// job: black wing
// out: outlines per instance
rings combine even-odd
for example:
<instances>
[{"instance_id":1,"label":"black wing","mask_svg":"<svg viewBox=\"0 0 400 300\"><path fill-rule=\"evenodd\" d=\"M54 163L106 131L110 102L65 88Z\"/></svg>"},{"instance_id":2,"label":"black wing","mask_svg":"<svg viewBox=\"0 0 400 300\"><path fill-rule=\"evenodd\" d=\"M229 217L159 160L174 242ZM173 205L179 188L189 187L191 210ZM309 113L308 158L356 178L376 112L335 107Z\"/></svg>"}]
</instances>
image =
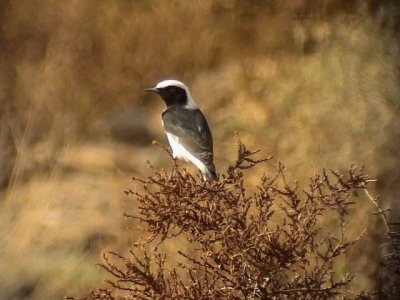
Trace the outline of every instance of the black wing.
<instances>
[{"instance_id":1,"label":"black wing","mask_svg":"<svg viewBox=\"0 0 400 300\"><path fill-rule=\"evenodd\" d=\"M206 120L202 112L198 109L190 109L176 105L171 105L162 114L163 123L166 131L178 137L179 137L179 142L193 155L205 164L211 172L215 172L215 167L213 163L213 145L212 136Z\"/></svg>"}]
</instances>

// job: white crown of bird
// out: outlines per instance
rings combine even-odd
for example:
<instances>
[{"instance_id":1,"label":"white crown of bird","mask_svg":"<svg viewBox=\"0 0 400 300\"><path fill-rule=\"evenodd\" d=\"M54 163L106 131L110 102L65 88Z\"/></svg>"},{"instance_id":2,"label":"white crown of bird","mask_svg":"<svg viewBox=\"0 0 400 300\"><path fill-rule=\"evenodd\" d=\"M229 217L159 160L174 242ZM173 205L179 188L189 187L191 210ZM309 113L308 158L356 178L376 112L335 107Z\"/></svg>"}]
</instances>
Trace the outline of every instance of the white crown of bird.
<instances>
[{"instance_id":1,"label":"white crown of bird","mask_svg":"<svg viewBox=\"0 0 400 300\"><path fill-rule=\"evenodd\" d=\"M188 107L193 108L197 108L197 104L196 103L192 97L188 87L183 83L181 81L170 79L166 80L164 80L159 82L156 86L156 88L165 88L169 86L175 86L184 89L186 93L188 102L187 105Z\"/></svg>"}]
</instances>

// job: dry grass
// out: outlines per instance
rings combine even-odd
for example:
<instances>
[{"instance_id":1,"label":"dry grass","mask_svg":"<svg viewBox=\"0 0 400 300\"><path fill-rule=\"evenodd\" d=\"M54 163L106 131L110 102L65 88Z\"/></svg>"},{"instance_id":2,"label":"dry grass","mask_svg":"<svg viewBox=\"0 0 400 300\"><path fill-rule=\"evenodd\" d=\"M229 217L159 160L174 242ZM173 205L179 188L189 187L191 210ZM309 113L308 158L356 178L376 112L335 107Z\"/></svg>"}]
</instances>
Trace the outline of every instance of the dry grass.
<instances>
[{"instance_id":1,"label":"dry grass","mask_svg":"<svg viewBox=\"0 0 400 300\"><path fill-rule=\"evenodd\" d=\"M262 2L209 0L205 1L95 1L85 0L69 2L27 1L1 1L0 63L0 115L1 217L1 236L4 241L0 247L1 271L1 297L13 299L28 298L35 299L58 298L76 289L77 294L97 285L101 279L93 266L104 247L124 249L130 241L135 241L135 231L125 230L131 224L119 217L128 209L122 191L129 185L129 176L146 174L145 160L150 158L155 168L171 166L164 155L147 141L164 138L159 121L162 103L154 102L142 94L142 89L152 85L159 79L173 76L185 81L207 115L214 135L217 169L224 169L235 156L233 133L237 130L250 147L261 148L284 162L292 171L287 178L307 182L309 174L323 167L342 169L355 162L366 165L368 173L379 180L377 186L387 206L397 197L400 165L398 123L400 90L398 84L399 76L398 5L393 1L345 1L339 0ZM369 206L362 205L355 207L354 228L370 226L371 233L360 241L362 250L343 258L342 269L354 268L360 275L355 287L372 289L376 281L376 237ZM128 111L137 122L126 124L132 141L130 145L114 142L119 133L115 120L122 119L119 111ZM261 170L248 175L250 184L259 178ZM138 135L138 129L147 129L146 135Z\"/></svg>"}]
</instances>

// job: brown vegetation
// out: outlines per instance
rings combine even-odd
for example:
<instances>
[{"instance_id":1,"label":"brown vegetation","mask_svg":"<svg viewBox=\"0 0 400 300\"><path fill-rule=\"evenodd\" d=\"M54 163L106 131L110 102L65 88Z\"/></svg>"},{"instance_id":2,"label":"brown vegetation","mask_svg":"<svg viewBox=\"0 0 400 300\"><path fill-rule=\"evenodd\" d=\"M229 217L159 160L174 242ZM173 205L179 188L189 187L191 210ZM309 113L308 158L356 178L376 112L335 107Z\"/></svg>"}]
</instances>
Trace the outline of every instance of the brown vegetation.
<instances>
[{"instance_id":1,"label":"brown vegetation","mask_svg":"<svg viewBox=\"0 0 400 300\"><path fill-rule=\"evenodd\" d=\"M107 281L111 288L100 288L85 299L302 299L357 298L368 297L363 291L356 291L349 288L353 275L337 269L338 258L346 253L359 240L360 236L352 237L348 230L349 220L355 216L351 209L355 202L361 200L355 193L365 189L371 180L357 166L351 166L345 176L333 171L324 170L311 178L308 187L303 189L296 183L287 182L283 165L279 164L277 171L262 177L255 193L249 192L245 184L246 173L252 171L255 166L270 160L254 158L257 151L250 151L240 142L236 164L227 169L219 182L206 182L175 166L175 175L171 177L163 171L156 171L145 180L134 178L135 186L125 193L134 196L139 203L136 213L126 216L139 221L143 229L141 235L149 237L133 247L125 257L112 251L104 255L104 263L100 265L109 273L110 277ZM175 254L158 250L161 244L181 237ZM336 220L336 226L330 229L322 225L328 219ZM166 266L171 254L174 259L171 267ZM143 192L138 192L137 185L141 185ZM399 266L399 261L395 259L394 265Z\"/></svg>"}]
</instances>

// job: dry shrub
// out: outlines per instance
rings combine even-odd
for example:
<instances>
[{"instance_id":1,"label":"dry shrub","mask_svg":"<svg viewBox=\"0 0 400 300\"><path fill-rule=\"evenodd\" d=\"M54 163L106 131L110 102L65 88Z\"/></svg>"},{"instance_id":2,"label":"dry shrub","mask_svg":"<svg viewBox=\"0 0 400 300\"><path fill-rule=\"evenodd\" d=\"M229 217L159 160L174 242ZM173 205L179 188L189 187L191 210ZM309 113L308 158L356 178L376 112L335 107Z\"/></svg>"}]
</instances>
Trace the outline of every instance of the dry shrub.
<instances>
[{"instance_id":1,"label":"dry shrub","mask_svg":"<svg viewBox=\"0 0 400 300\"><path fill-rule=\"evenodd\" d=\"M245 183L246 171L270 160L254 158L257 151L250 151L240 142L237 161L222 174L220 182L205 182L175 165L174 175L170 176L164 171L156 171L146 179L133 178L141 188L130 189L125 192L135 197L139 204L136 213L125 215L141 222L146 240L133 246L128 255L122 255L112 252L105 253L103 267L112 277L107 281L110 286L93 291L86 299L298 299L324 299L336 297L363 297L362 291L348 293L349 285L353 277L349 274L341 274L335 268L336 260L356 243L360 236L350 237L348 233L348 221L357 190L363 190L371 180L363 174L363 169L351 165L345 175L325 170L311 178L308 186L303 189L296 183L287 182L283 165L279 164L275 174L264 175L254 192L249 192ZM175 259L172 267L167 267L168 257L160 249L160 245L179 236L194 248L194 252L187 251L184 242L178 253L181 259ZM325 218L337 219L337 228L329 229L319 221Z\"/></svg>"},{"instance_id":2,"label":"dry shrub","mask_svg":"<svg viewBox=\"0 0 400 300\"><path fill-rule=\"evenodd\" d=\"M383 266L382 271L380 275L380 282L379 286L380 294L381 298L386 299L397 299L400 292L400 232L399 228L400 222L393 222L389 223L387 228L388 230L386 235L387 243L383 245L389 249L386 249L382 264Z\"/></svg>"}]
</instances>

